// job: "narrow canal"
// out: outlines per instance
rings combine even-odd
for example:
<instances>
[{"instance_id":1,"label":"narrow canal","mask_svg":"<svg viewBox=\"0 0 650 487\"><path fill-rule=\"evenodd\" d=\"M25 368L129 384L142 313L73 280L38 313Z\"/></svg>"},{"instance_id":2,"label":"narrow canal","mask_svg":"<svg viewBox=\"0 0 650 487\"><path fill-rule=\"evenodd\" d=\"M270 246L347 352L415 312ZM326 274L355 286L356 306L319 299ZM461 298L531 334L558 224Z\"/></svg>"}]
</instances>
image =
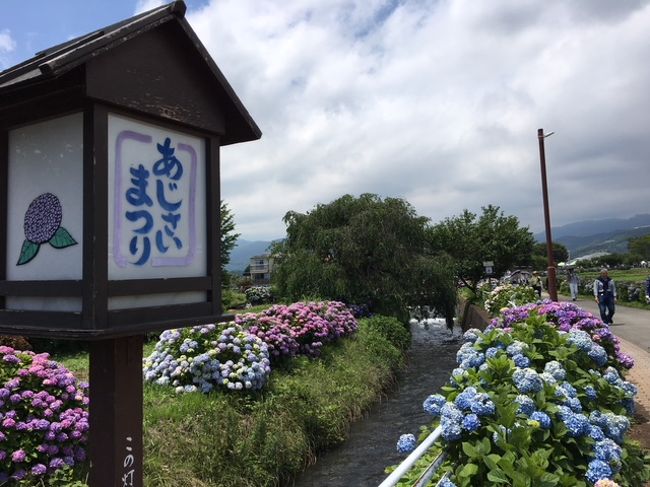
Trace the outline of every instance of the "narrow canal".
<instances>
[{"instance_id":1,"label":"narrow canal","mask_svg":"<svg viewBox=\"0 0 650 487\"><path fill-rule=\"evenodd\" d=\"M348 441L336 448L319 456L316 463L310 467L292 485L296 487L376 487L386 476L383 470L386 466L399 463L404 457L395 451L396 442L401 433L412 433L419 436L419 426L429 422L432 418L422 411L422 403L428 395L437 392L448 379L455 364L455 357L460 344L459 335L452 336L451 332L442 324L427 326L416 324L411 326L412 334L412 345L409 352L408 365L401 373L398 379L398 387L385 399L369 411L366 417L352 425Z\"/></svg>"}]
</instances>

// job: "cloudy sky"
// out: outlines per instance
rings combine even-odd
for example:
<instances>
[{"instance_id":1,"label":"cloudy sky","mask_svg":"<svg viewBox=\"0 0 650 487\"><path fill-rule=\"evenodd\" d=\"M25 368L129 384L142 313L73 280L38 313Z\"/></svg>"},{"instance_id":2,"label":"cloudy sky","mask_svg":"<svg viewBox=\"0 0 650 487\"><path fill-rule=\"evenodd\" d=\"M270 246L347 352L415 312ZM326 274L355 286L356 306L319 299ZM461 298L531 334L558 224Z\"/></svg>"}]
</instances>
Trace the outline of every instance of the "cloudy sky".
<instances>
[{"instance_id":1,"label":"cloudy sky","mask_svg":"<svg viewBox=\"0 0 650 487\"><path fill-rule=\"evenodd\" d=\"M536 231L543 229L537 128L556 132L546 143L553 225L604 217L626 217L650 211L650 1L642 0L276 0L189 0L187 18L264 133L261 140L222 149L222 194L236 215L238 229L246 239L270 239L284 235L283 215L289 210L305 211L345 194L373 193L405 198L434 222L468 208L474 211L494 203ZM152 1L46 0L2 0L3 14L0 20L0 68L5 68L50 45L119 20L163 2Z\"/></svg>"}]
</instances>

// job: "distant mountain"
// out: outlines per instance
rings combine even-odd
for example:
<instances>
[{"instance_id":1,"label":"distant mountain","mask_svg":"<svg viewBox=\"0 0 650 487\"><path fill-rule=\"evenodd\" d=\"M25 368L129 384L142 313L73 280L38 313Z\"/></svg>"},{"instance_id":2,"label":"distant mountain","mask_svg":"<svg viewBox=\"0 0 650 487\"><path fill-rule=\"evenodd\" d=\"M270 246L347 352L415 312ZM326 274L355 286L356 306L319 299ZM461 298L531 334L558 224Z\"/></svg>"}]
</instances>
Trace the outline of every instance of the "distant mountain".
<instances>
[{"instance_id":1,"label":"distant mountain","mask_svg":"<svg viewBox=\"0 0 650 487\"><path fill-rule=\"evenodd\" d=\"M232 249L230 262L227 266L228 271L236 273L242 273L248 265L251 257L265 253L273 241L250 241L243 239L238 239L236 246Z\"/></svg>"},{"instance_id":2,"label":"distant mountain","mask_svg":"<svg viewBox=\"0 0 650 487\"><path fill-rule=\"evenodd\" d=\"M616 253L624 253L628 251L628 239L650 234L650 214L641 214L627 219L610 218L609 219L583 221L552 228L553 240L566 246L572 258L599 252ZM539 241L545 241L545 235L542 231L534 236Z\"/></svg>"},{"instance_id":3,"label":"distant mountain","mask_svg":"<svg viewBox=\"0 0 650 487\"><path fill-rule=\"evenodd\" d=\"M557 227L552 228L553 239L557 241L561 237L584 237L615 232L623 230L631 230L641 227L650 227L650 214L639 214L627 219L619 218L609 218L597 220L591 220L581 221ZM545 241L545 232L535 234L536 241Z\"/></svg>"},{"instance_id":4,"label":"distant mountain","mask_svg":"<svg viewBox=\"0 0 650 487\"><path fill-rule=\"evenodd\" d=\"M628 240L634 237L638 237L650 234L650 227L642 227L630 230L623 230L583 237L561 237L554 240L563 244L568 248L572 257L578 257L598 252L617 253L624 253L628 252Z\"/></svg>"}]
</instances>

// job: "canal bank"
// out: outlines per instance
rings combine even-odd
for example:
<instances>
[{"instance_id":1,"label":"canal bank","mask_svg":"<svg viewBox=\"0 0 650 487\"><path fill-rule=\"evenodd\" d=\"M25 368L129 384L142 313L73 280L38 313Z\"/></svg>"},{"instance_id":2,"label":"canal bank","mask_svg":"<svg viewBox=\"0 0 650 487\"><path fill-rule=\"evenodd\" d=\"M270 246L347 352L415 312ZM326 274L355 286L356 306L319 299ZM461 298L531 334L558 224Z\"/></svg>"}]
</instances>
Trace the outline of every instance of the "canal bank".
<instances>
[{"instance_id":1,"label":"canal bank","mask_svg":"<svg viewBox=\"0 0 650 487\"><path fill-rule=\"evenodd\" d=\"M385 478L384 467L401 462L403 456L396 452L395 445L401 433L419 434L420 425L431 423L431 417L422 410L422 402L431 394L438 392L440 387L449 379L451 371L456 365L456 353L460 345L458 332L455 336L440 322L433 325L411 324L412 343L408 356L408 364L399 375L397 388L368 412L366 417L352 425L348 440L337 448L324 453L316 458L316 463L310 467L290 485L297 487L375 487Z\"/></svg>"}]
</instances>

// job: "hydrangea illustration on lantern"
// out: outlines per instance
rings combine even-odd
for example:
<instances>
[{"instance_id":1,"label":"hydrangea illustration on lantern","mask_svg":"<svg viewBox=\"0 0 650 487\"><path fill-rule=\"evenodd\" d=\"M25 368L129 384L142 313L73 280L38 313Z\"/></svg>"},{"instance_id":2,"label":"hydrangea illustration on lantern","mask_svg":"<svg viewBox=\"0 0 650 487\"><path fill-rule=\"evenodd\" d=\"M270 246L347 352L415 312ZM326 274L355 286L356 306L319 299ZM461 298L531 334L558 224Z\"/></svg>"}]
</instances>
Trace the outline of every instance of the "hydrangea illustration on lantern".
<instances>
[{"instance_id":1,"label":"hydrangea illustration on lantern","mask_svg":"<svg viewBox=\"0 0 650 487\"><path fill-rule=\"evenodd\" d=\"M59 250L77 244L75 240L66 229L61 226L62 218L62 206L58 197L51 193L43 193L35 198L30 204L25 214L24 221L24 227L25 239L23 243L17 265L23 265L28 263L36 257L42 244L47 243Z\"/></svg>"}]
</instances>

